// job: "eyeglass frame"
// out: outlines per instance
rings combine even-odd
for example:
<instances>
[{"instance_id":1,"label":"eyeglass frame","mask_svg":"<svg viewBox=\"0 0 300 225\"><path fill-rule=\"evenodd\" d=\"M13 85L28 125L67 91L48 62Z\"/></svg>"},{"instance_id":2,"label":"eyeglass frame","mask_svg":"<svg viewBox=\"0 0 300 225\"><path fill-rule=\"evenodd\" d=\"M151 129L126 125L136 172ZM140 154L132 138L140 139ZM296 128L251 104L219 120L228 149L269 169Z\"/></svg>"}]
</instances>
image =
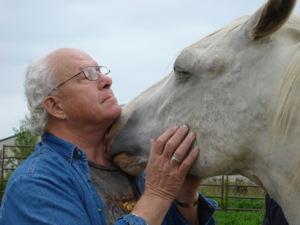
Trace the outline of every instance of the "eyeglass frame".
<instances>
[{"instance_id":1,"label":"eyeglass frame","mask_svg":"<svg viewBox=\"0 0 300 225\"><path fill-rule=\"evenodd\" d=\"M102 74L106 76L107 75L111 72L108 68L104 66L86 66L88 67L84 67L83 70L67 80L58 85L50 90L47 96L50 96L51 93L59 87L61 86L70 80L79 75L82 73L83 73L86 78L87 79L91 81L95 81L99 78L99 74L96 80L90 80L86 75L84 72L84 69L90 67L94 67L96 71L100 72L101 74L100 68L103 67L107 69L109 71L105 74ZM95 67L96 67L98 68L96 69Z\"/></svg>"}]
</instances>

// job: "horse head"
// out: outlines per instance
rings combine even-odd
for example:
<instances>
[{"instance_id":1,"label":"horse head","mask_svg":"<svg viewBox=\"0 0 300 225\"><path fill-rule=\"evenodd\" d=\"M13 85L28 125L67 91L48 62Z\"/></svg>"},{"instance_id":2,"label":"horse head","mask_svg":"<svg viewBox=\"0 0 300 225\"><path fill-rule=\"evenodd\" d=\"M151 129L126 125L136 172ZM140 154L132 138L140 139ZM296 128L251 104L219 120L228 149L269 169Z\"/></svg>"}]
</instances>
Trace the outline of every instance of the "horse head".
<instances>
[{"instance_id":1,"label":"horse head","mask_svg":"<svg viewBox=\"0 0 300 225\"><path fill-rule=\"evenodd\" d=\"M132 175L140 175L146 167L150 148L150 137L155 139L171 126L187 124L196 134L194 145L200 147L200 154L191 168L190 173L203 178L224 174L240 174L249 178L268 191L273 198L281 205L288 220L292 224L300 224L300 218L297 211L300 205L299 185L294 180L300 176L295 166L299 161L299 153L298 148L300 141L296 138L300 133L298 129L298 118L294 116L299 113L297 96L299 92L296 88L300 79L300 60L300 17L292 12L297 0L270 0L251 16L239 18L223 28L182 50L175 61L173 69L170 74L143 92L124 107L121 117L116 120L109 133L107 140L108 155L126 172ZM292 207L291 201L295 203Z\"/></svg>"}]
</instances>

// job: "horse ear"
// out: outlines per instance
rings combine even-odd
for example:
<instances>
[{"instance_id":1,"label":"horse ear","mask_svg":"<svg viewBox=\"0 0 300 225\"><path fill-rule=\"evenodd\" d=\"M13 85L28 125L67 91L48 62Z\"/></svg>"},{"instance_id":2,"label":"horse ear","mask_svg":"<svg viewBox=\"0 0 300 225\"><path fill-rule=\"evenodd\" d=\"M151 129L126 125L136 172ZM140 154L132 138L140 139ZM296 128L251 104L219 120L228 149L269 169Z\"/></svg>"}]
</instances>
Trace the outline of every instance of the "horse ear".
<instances>
[{"instance_id":1,"label":"horse ear","mask_svg":"<svg viewBox=\"0 0 300 225\"><path fill-rule=\"evenodd\" d=\"M288 19L292 12L296 4L297 0L269 0L266 4L261 7L249 20L250 24L248 26L248 32L250 31L249 35L252 40L260 39L268 36L272 34L281 28Z\"/></svg>"}]
</instances>

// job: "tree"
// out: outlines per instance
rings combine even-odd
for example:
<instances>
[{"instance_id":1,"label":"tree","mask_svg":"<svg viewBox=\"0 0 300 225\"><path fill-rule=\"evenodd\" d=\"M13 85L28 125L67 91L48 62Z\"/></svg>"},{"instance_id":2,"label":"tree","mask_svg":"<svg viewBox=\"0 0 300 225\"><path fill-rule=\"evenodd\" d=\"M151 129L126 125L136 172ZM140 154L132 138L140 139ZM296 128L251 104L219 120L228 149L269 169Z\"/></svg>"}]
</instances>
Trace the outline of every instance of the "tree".
<instances>
[{"instance_id":1,"label":"tree","mask_svg":"<svg viewBox=\"0 0 300 225\"><path fill-rule=\"evenodd\" d=\"M38 136L33 135L31 132L26 129L26 121L22 120L21 122L20 129L13 128L13 130L15 133L15 134L17 137L15 141L15 145L33 145L37 144L38 140Z\"/></svg>"},{"instance_id":2,"label":"tree","mask_svg":"<svg viewBox=\"0 0 300 225\"><path fill-rule=\"evenodd\" d=\"M24 146L33 145L37 144L38 140L38 136L33 135L30 131L26 129L26 121L22 120L21 124L19 129L13 128L13 130L15 133L16 137L14 145L20 145ZM10 149L14 154L15 157L28 157L34 150L34 148L24 148L14 147ZM25 159L18 159L12 160L14 159L9 159L5 164L8 167L15 168Z\"/></svg>"},{"instance_id":3,"label":"tree","mask_svg":"<svg viewBox=\"0 0 300 225\"><path fill-rule=\"evenodd\" d=\"M26 122L22 119L21 124L19 129L13 128L14 133L15 131L16 138L14 144L17 145L27 146L30 145L34 145L38 142L39 138L26 129ZM34 150L34 148L28 148L10 147L11 151L13 152L15 157L20 157L20 156L24 157L28 157ZM20 163L24 161L24 159L6 159L4 163L5 167L8 168L15 168L20 165ZM9 169L5 171L4 175L4 179L8 179L13 172L14 171ZM7 182L3 182L2 186L2 190L6 190L5 189ZM1 186L0 189L1 191Z\"/></svg>"}]
</instances>

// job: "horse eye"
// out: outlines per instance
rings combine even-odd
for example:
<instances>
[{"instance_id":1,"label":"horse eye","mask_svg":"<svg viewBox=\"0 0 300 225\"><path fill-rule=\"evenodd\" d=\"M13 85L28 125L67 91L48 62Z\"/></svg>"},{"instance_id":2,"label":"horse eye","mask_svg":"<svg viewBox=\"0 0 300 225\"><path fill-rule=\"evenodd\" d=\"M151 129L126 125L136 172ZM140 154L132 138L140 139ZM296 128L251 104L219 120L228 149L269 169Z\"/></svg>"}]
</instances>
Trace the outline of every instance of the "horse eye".
<instances>
[{"instance_id":1,"label":"horse eye","mask_svg":"<svg viewBox=\"0 0 300 225\"><path fill-rule=\"evenodd\" d=\"M174 66L174 71L176 75L179 80L180 83L182 83L186 81L192 74L180 67L176 66Z\"/></svg>"},{"instance_id":2,"label":"horse eye","mask_svg":"<svg viewBox=\"0 0 300 225\"><path fill-rule=\"evenodd\" d=\"M184 75L191 75L186 71L185 71L180 72Z\"/></svg>"},{"instance_id":3,"label":"horse eye","mask_svg":"<svg viewBox=\"0 0 300 225\"><path fill-rule=\"evenodd\" d=\"M190 73L186 70L185 69L178 66L174 66L174 68L173 68L176 73L184 75L190 75Z\"/></svg>"}]
</instances>

